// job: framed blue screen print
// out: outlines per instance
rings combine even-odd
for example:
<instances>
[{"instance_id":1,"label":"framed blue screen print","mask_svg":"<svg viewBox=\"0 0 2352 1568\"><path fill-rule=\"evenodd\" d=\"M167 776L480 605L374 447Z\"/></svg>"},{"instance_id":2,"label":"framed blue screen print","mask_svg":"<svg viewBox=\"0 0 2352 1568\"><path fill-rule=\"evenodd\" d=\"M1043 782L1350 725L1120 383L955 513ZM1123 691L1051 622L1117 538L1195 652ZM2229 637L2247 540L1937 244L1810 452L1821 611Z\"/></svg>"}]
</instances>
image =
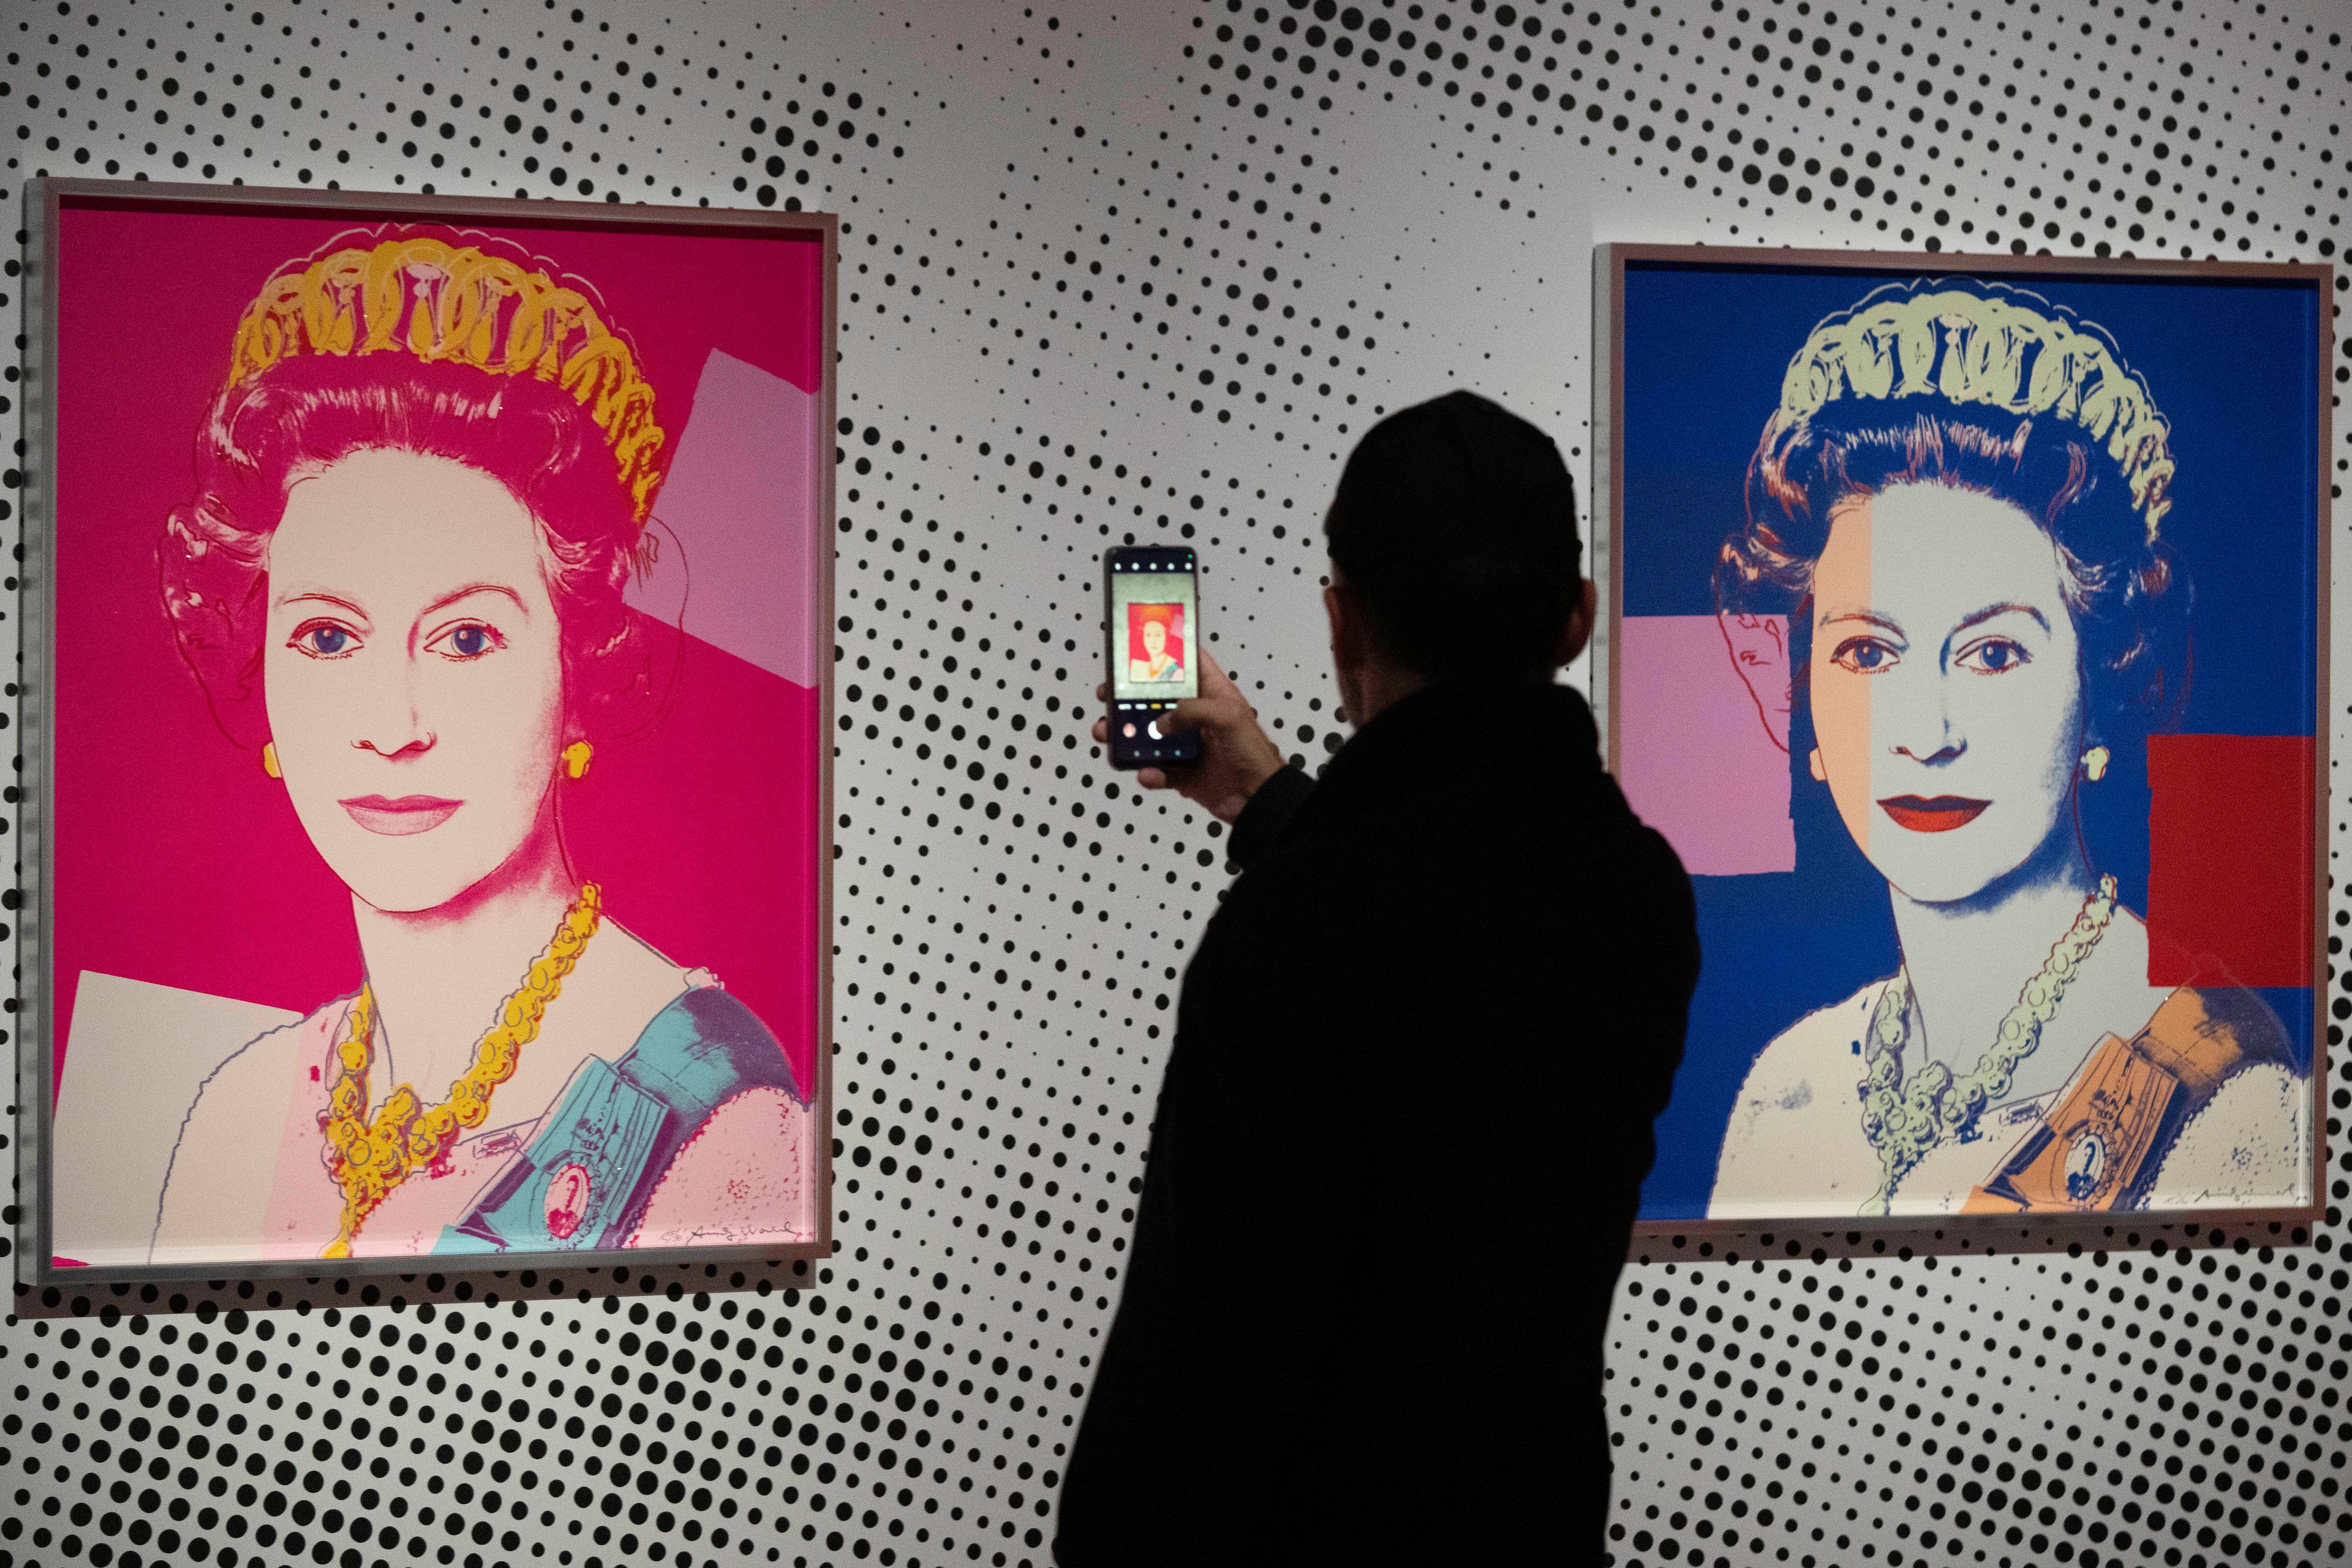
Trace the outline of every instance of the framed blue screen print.
<instances>
[{"instance_id":1,"label":"framed blue screen print","mask_svg":"<svg viewBox=\"0 0 2352 1568\"><path fill-rule=\"evenodd\" d=\"M1595 282L1607 347L1594 417L1608 617L1594 677L1613 767L1637 812L1672 841L1696 883L1706 964L1641 1216L1649 1235L1886 1226L1942 1231L2134 1215L2305 1223L2315 1214L2322 1074L2326 646L2327 269L2315 267L1601 247Z\"/></svg>"}]
</instances>

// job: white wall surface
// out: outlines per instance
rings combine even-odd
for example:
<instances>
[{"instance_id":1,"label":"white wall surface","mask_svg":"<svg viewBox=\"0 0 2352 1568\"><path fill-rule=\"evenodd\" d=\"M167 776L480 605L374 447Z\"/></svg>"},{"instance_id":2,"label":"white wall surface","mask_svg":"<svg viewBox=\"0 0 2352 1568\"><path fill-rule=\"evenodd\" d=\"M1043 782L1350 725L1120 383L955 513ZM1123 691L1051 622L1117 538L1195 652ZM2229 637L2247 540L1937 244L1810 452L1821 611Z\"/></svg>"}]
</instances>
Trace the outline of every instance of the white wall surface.
<instances>
[{"instance_id":1,"label":"white wall surface","mask_svg":"<svg viewBox=\"0 0 2352 1568\"><path fill-rule=\"evenodd\" d=\"M1034 1563L1114 1297L1179 973L1225 873L1203 818L1114 783L1082 739L1098 657L1097 553L1108 542L1191 537L1204 554L1206 626L1286 744L1312 759L1334 743L1318 603L1320 513L1349 443L1379 412L1464 384L1545 424L1583 479L1590 452L1590 247L1601 240L2338 260L2345 236L2349 14L2325 0L1507 5L807 0L807 4L310 0L12 0L0 10L0 142L12 183L37 173L531 196L563 194L668 203L801 204L841 213L840 732L836 1258L813 1292L677 1269L480 1283L255 1288L26 1302L0 1341L0 1562L384 1562ZM1628 1268L1611 1355L1617 1563L2323 1563L2344 1555L2346 1286L2336 1210L2307 1246L2201 1235L2162 1254L1648 1263ZM931 718L992 736L978 781L919 752ZM1443 1241L1388 1280L1402 1334L1445 1278Z\"/></svg>"}]
</instances>

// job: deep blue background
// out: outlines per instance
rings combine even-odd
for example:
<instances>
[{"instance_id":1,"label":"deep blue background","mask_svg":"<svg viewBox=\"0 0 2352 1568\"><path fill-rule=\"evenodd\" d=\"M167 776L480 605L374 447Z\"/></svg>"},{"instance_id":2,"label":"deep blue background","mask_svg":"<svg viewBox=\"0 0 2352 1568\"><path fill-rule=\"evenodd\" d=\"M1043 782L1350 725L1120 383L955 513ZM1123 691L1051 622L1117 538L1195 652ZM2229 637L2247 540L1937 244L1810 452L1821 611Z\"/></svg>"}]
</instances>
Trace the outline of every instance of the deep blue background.
<instances>
[{"instance_id":1,"label":"deep blue background","mask_svg":"<svg viewBox=\"0 0 2352 1568\"><path fill-rule=\"evenodd\" d=\"M2318 534L2315 422L2318 292L2311 286L2198 280L2100 281L2002 275L2107 330L2169 421L2177 470L2163 532L2186 566L2193 588L2195 671L2183 731L2257 735L2315 734ZM1720 542L1741 521L1743 473L1791 357L1816 323L1897 277L1752 265L1627 266L1623 317L1623 615L1712 615L1712 568ZM1644 1219L1697 1218L1706 1213L1727 1118L1753 1058L1790 1022L1895 971L1897 955L1886 890L1839 823L1825 790L1791 759L1798 870L1790 874L1695 878L1705 964L1673 1101L1657 1121L1658 1158L1643 1193ZM2121 758L2106 779L2084 795L2084 833L2101 869L2116 874L2126 906L2146 910L2148 803L2143 758ZM2306 1052L2313 1031L2311 991L2262 993Z\"/></svg>"}]
</instances>

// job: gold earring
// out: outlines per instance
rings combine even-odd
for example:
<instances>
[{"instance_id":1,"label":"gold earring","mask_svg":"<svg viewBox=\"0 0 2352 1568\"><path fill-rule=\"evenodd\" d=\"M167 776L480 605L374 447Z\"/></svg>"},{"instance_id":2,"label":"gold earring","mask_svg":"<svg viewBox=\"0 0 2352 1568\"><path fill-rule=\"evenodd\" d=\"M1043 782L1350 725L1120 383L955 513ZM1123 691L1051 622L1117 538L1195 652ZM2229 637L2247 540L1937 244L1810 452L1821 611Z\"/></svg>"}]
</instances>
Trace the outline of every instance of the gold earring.
<instances>
[{"instance_id":1,"label":"gold earring","mask_svg":"<svg viewBox=\"0 0 2352 1568\"><path fill-rule=\"evenodd\" d=\"M261 751L261 764L268 776L273 779L282 779L282 773L274 747L274 742L266 742Z\"/></svg>"},{"instance_id":2,"label":"gold earring","mask_svg":"<svg viewBox=\"0 0 2352 1568\"><path fill-rule=\"evenodd\" d=\"M583 740L567 745L561 753L568 775L574 780L582 779L590 768L593 747Z\"/></svg>"},{"instance_id":3,"label":"gold earring","mask_svg":"<svg viewBox=\"0 0 2352 1568\"><path fill-rule=\"evenodd\" d=\"M1826 773L1819 748L1813 748L1809 754L1809 764L1811 776L1818 782L1826 783Z\"/></svg>"},{"instance_id":4,"label":"gold earring","mask_svg":"<svg viewBox=\"0 0 2352 1568\"><path fill-rule=\"evenodd\" d=\"M2099 782L2105 776L2111 760L2111 752L2105 745L2093 746L2084 753L2083 762L2084 770L2089 781L2094 783Z\"/></svg>"}]
</instances>

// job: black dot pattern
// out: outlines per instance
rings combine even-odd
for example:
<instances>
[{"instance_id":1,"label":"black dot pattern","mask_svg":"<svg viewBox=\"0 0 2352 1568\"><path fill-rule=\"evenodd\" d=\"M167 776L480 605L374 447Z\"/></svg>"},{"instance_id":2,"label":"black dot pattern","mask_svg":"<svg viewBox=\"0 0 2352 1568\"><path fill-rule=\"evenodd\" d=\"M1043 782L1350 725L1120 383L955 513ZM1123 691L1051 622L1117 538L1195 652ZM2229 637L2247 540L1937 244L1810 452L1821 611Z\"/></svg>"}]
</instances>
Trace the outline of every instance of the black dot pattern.
<instances>
[{"instance_id":1,"label":"black dot pattern","mask_svg":"<svg viewBox=\"0 0 2352 1568\"><path fill-rule=\"evenodd\" d=\"M31 174L837 210L841 215L835 1257L827 1263L21 1291L0 1335L0 1564L1045 1563L1055 1493L1117 1293L1180 971L1227 877L1219 826L1109 774L1089 744L1103 545L1181 537L1202 551L1207 635L1296 760L1317 764L1341 742L1317 614L1319 513L1351 438L1384 409L1465 384L1511 402L1587 462L1589 246L1595 238L2336 261L2345 237L2352 26L2325 0L1676 0L1676 4L1202 0L1164 9L975 3L752 7L428 0L41 0L0 11L2 202ZM1981 1238L1943 1258L1885 1235L1652 1241L1623 1279L1608 1353L1617 1480L1609 1550L1614 1563L2325 1563L2346 1555L2347 1286L2337 1178L2315 1234L2201 1230ZM2352 1008L2352 971L2331 964L2331 1047ZM21 443L0 495L0 531L18 529ZM2347 1091L2332 1089L2326 1137L2340 1159ZM1447 1096L1467 1136L1480 1089ZM2352 422L2328 458L2340 494Z\"/></svg>"}]
</instances>

